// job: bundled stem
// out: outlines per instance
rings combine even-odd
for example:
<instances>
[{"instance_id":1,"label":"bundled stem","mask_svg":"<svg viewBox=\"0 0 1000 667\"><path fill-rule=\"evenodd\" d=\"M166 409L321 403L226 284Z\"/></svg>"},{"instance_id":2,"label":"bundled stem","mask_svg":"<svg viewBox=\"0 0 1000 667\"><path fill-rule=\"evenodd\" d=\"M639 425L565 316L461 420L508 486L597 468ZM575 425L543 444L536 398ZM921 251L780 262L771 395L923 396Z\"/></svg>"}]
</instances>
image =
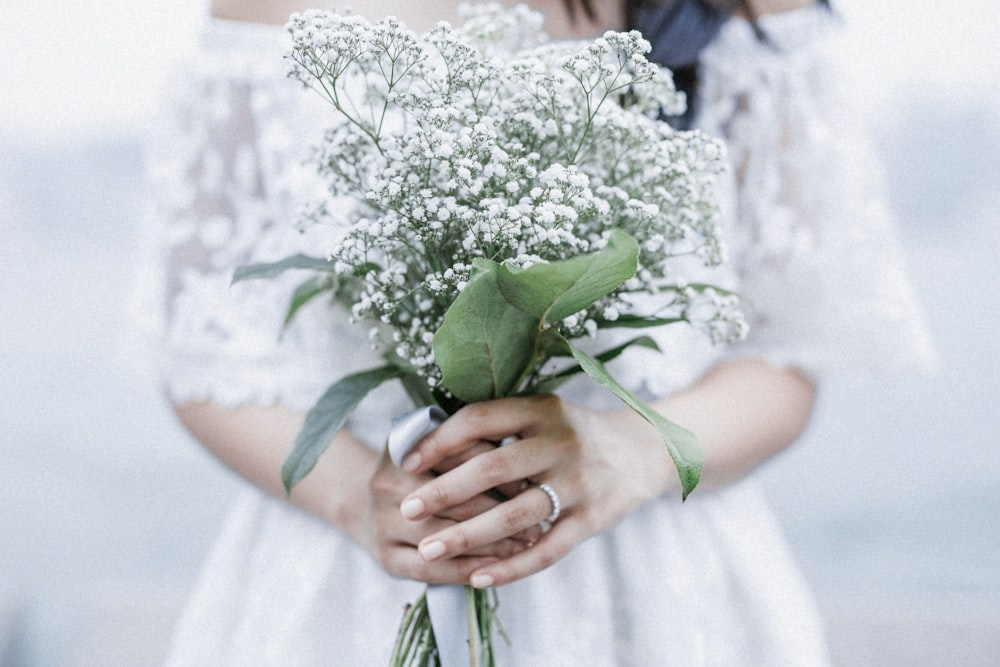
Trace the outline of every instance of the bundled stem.
<instances>
[{"instance_id":1,"label":"bundled stem","mask_svg":"<svg viewBox=\"0 0 1000 667\"><path fill-rule=\"evenodd\" d=\"M412 604L407 606L394 647L389 667L441 667L440 659L434 634L425 593ZM469 644L469 667L496 667L492 638L493 629L495 625L501 635L507 639L496 617L497 597L494 589L484 590L466 586L465 589Z\"/></svg>"}]
</instances>

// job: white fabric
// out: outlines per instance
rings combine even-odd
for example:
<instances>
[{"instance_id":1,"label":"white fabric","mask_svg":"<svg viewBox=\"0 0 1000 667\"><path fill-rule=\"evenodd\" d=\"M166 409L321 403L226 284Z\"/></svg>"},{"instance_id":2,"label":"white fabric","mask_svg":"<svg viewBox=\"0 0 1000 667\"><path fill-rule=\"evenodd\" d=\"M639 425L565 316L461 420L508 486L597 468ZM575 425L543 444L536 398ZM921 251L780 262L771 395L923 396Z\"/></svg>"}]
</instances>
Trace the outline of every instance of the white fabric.
<instances>
[{"instance_id":1,"label":"white fabric","mask_svg":"<svg viewBox=\"0 0 1000 667\"><path fill-rule=\"evenodd\" d=\"M284 308L298 277L229 286L233 267L249 261L275 260L297 251L318 256L328 246L322 230L293 231L295 207L316 185L296 158L330 113L318 97L285 80L281 30L215 21L207 25L202 47L174 83L171 103L154 141L150 165L155 202L142 293L154 300L140 309L146 327L162 339L161 369L173 400L210 399L224 405L281 403L307 408L333 379L377 364L360 327L326 304L314 303L279 337ZM835 29L822 11L804 10L763 20L774 47L757 42L745 21L731 20L705 52L700 127L727 136L734 168L725 199L734 270L754 310L751 338L737 351L714 350L696 334L675 326L664 337L666 358L637 351L616 361L615 374L634 389L661 392L682 387L724 354L754 354L821 373L834 369L921 360L928 350L875 177L831 65ZM665 497L639 510L607 534L589 539L552 568L501 590L500 616L513 644L498 646L503 665L825 665L823 639L811 600L752 479L715 493L697 492L685 503ZM388 577L367 553L327 525L248 487L215 547L176 636L170 665L385 665L404 606L419 595L423 585ZM355 414L350 426L374 445L384 441L389 419L410 409L400 390L386 387ZM579 382L572 397L588 403L613 403L606 393Z\"/></svg>"}]
</instances>

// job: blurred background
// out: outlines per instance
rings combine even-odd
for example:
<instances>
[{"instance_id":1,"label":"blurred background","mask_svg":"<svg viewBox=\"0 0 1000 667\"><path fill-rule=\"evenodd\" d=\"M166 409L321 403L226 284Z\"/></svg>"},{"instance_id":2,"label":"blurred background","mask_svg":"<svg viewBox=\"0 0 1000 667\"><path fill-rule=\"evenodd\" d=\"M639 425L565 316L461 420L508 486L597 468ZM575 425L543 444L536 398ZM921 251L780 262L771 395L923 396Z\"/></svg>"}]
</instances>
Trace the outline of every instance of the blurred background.
<instances>
[{"instance_id":1,"label":"blurred background","mask_svg":"<svg viewBox=\"0 0 1000 667\"><path fill-rule=\"evenodd\" d=\"M127 298L142 199L141 140L165 65L190 44L207 5L199 0L26 3L0 0L0 394L0 666L158 665L176 618L237 487L237 481L184 435L144 369L133 367L123 351ZM838 381L823 387L817 415L804 442L762 470L764 482L829 624L832 649L838 665L1000 665L1000 460L994 440L1000 421L1000 349L994 337L1000 329L1000 225L1000 2L968 0L958 3L844 0L838 3L853 32L851 58L858 69L856 103L864 109L887 175L914 281L923 298L941 362L936 374L875 381Z\"/></svg>"}]
</instances>

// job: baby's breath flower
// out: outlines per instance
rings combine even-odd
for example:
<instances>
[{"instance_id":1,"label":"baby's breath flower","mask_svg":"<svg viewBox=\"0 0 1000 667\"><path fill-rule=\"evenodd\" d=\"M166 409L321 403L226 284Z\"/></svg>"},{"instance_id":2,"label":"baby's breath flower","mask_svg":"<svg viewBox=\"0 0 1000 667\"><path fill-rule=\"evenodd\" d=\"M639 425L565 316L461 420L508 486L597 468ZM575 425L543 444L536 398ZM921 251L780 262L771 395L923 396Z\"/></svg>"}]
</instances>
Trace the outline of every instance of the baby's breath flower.
<instances>
[{"instance_id":1,"label":"baby's breath flower","mask_svg":"<svg viewBox=\"0 0 1000 667\"><path fill-rule=\"evenodd\" d=\"M650 45L638 32L609 32L587 45L545 40L539 13L485 2L464 10L465 22L456 28L444 23L419 37L391 18L372 24L359 17L312 9L292 16L287 27L292 43L290 76L328 97L335 110L333 123L311 155L337 206L325 201L304 209L303 220L316 225L352 219L328 254L337 275L340 297L350 305L352 318L385 324L393 342L372 328L372 342L387 346L434 387L441 380L430 343L448 308L471 278L475 259L485 257L519 270L601 249L614 229L624 229L640 243L639 271L614 293L557 324L564 336L596 336L599 325L636 312L630 294L662 294L664 308L700 324L715 341L734 340L746 329L732 296L688 288L680 260L716 264L724 259L713 180L723 167L724 145L698 132L676 132L655 116L683 112L684 96L675 90L671 74L646 60ZM356 207L345 216L340 201L351 198Z\"/></svg>"}]
</instances>

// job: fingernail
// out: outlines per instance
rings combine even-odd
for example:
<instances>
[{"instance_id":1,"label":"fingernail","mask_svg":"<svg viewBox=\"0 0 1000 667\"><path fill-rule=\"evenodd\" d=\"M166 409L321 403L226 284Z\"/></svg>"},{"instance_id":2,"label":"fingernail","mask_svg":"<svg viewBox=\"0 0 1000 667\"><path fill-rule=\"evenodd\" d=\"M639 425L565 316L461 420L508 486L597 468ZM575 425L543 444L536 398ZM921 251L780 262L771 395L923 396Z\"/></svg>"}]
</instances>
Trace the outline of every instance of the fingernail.
<instances>
[{"instance_id":1,"label":"fingernail","mask_svg":"<svg viewBox=\"0 0 1000 667\"><path fill-rule=\"evenodd\" d=\"M418 469L421 463L422 459L421 455L418 453L413 453L404 458L402 465L403 469L408 472L412 472Z\"/></svg>"},{"instance_id":2,"label":"fingernail","mask_svg":"<svg viewBox=\"0 0 1000 667\"><path fill-rule=\"evenodd\" d=\"M424 504L421 499L412 498L403 502L400 507L401 514L408 519L414 519L422 513L424 509Z\"/></svg>"},{"instance_id":3,"label":"fingernail","mask_svg":"<svg viewBox=\"0 0 1000 667\"><path fill-rule=\"evenodd\" d=\"M439 540L434 540L420 547L419 551L424 560L430 561L438 558L444 554L445 550L445 544Z\"/></svg>"},{"instance_id":4,"label":"fingernail","mask_svg":"<svg viewBox=\"0 0 1000 667\"><path fill-rule=\"evenodd\" d=\"M487 574L478 574L471 577L470 584L476 588L485 588L493 585L494 581L493 577Z\"/></svg>"}]
</instances>

